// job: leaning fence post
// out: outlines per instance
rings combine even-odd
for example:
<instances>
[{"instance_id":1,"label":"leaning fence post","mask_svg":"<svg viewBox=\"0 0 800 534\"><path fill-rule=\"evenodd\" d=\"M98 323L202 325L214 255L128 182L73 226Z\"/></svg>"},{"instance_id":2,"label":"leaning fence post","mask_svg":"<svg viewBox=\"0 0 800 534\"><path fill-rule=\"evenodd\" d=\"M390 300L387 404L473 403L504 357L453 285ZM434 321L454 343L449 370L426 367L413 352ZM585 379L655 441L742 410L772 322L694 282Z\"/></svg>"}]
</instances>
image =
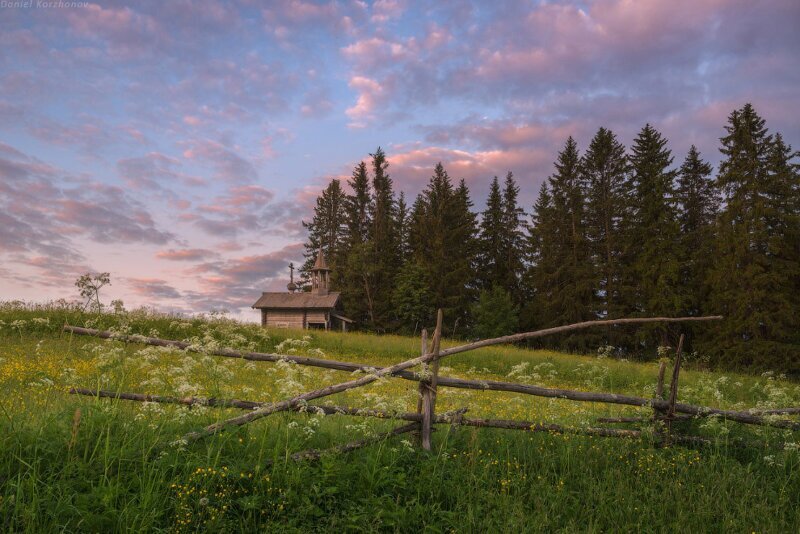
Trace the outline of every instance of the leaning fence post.
<instances>
[{"instance_id":1,"label":"leaning fence post","mask_svg":"<svg viewBox=\"0 0 800 534\"><path fill-rule=\"evenodd\" d=\"M425 392L425 380L420 380L418 383L418 392L417 413L422 416L423 403L423 399ZM427 329L423 328L421 331L421 350L420 355L423 356L428 354L428 340ZM423 377L427 375L429 364L425 362L422 366ZM422 430L422 421L420 418L420 422L418 436L421 440Z\"/></svg>"},{"instance_id":2,"label":"leaning fence post","mask_svg":"<svg viewBox=\"0 0 800 534\"><path fill-rule=\"evenodd\" d=\"M433 339L431 352L434 356L432 359L429 367L430 371L430 378L424 382L420 382L420 387L422 392L421 399L422 407L421 438L422 448L425 450L431 450L431 438L432 424L435 417L434 412L435 408L436 392L439 365L438 356L440 349L441 334L442 330L443 314L440 308L437 315L437 323Z\"/></svg>"},{"instance_id":3,"label":"leaning fence post","mask_svg":"<svg viewBox=\"0 0 800 534\"><path fill-rule=\"evenodd\" d=\"M671 424L675 414L675 406L677 398L678 381L682 359L682 353L684 342L684 334L681 334L678 345L675 363L670 387L670 391L666 416L667 431L668 439L671 437Z\"/></svg>"},{"instance_id":4,"label":"leaning fence post","mask_svg":"<svg viewBox=\"0 0 800 534\"><path fill-rule=\"evenodd\" d=\"M653 420L655 429L656 437L660 437L661 424L663 412L663 408L660 408L656 405L657 401L663 401L664 379L666 367L666 361L660 361L658 376L654 400L653 415Z\"/></svg>"}]
</instances>

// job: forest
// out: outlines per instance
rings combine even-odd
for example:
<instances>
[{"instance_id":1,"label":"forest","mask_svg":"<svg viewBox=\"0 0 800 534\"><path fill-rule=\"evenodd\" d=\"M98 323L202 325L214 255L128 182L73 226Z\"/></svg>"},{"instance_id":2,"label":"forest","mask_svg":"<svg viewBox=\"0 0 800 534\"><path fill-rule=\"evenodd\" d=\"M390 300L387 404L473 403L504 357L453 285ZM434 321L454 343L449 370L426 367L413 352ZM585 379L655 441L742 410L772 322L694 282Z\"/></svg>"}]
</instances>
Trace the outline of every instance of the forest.
<instances>
[{"instance_id":1,"label":"forest","mask_svg":"<svg viewBox=\"0 0 800 534\"><path fill-rule=\"evenodd\" d=\"M332 288L342 293L345 313L364 331L414 333L431 324L438 308L443 308L448 337L488 337L596 319L630 317L724 315L718 324L681 329L698 364L731 369L773 370L794 375L800 373L800 166L794 161L798 155L779 133L772 133L750 103L730 113L720 139L721 161L716 171L692 145L679 166L665 136L646 123L627 149L611 130L601 127L584 150L570 136L555 157L553 173L545 179L532 207L520 205L520 187L512 172L492 179L488 199L477 207L464 180L451 179L441 162L435 165L427 187L412 202L394 188L387 154L379 147L368 162L359 162L345 185L334 178L317 199L312 219L303 223L308 232L303 273L305 282L318 249L323 248L332 270ZM660 347L673 344L679 332L673 325L633 330L621 328L549 338L545 347L580 353L599 351L622 358L655 359Z\"/></svg>"}]
</instances>

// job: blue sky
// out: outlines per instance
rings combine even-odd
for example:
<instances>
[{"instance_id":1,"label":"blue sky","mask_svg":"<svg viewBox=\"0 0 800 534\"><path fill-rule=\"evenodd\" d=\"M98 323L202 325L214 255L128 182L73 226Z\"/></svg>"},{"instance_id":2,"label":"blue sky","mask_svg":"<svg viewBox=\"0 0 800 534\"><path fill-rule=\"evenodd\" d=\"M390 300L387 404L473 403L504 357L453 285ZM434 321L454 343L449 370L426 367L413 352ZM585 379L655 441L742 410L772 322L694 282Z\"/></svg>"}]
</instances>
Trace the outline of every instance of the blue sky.
<instances>
[{"instance_id":1,"label":"blue sky","mask_svg":"<svg viewBox=\"0 0 800 534\"><path fill-rule=\"evenodd\" d=\"M0 10L0 295L6 299L42 300L77 296L71 282L84 271L110 271L113 283L106 298L121 298L130 306L146 304L173 311L200 312L223 307L242 314L262 290L284 287L288 262L301 259L302 220L309 218L315 197L330 179L348 177L353 166L380 145L387 151L396 188L414 196L422 187L439 160L453 177L467 179L477 210L483 205L490 178L513 170L529 207L567 135L573 135L583 149L599 125L611 128L626 145L647 121L668 136L678 164L693 142L712 163L718 162L718 141L728 113L748 101L793 145L799 144L800 3L792 0L672 0L599 0L583 2L412 2L389 0L373 2L82 2L66 7L22 7L7 1Z\"/></svg>"}]
</instances>

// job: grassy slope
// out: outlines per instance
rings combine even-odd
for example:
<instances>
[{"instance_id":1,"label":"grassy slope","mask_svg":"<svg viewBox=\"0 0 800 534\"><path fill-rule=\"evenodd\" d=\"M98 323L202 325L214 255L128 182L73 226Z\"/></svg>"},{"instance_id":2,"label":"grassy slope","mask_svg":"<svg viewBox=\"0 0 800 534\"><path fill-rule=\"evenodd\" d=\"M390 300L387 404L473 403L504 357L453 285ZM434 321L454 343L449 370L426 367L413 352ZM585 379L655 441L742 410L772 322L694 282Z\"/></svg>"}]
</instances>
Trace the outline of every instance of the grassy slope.
<instances>
[{"instance_id":1,"label":"grassy slope","mask_svg":"<svg viewBox=\"0 0 800 534\"><path fill-rule=\"evenodd\" d=\"M183 433L235 412L146 405L71 397L63 392L68 385L97 386L127 391L272 400L348 378L345 373L280 364L261 364L171 352L60 334L61 323L84 324L93 319L60 309L27 310L7 306L0 314L0 530L54 531L243 529L248 530L413 530L425 526L436 530L706 530L797 531L800 527L800 461L796 450L732 450L725 445L726 435L743 433L768 443L800 441L797 434L745 428L714 421L691 423L692 431L720 437L719 446L700 450L651 448L648 443L485 430L439 428L433 454L425 454L396 438L367 449L309 464L285 463L288 453L311 447L327 447L393 426L391 422L285 413L187 449L174 441ZM133 332L268 351L295 351L381 366L418 354L419 340L403 337L315 332L306 344L299 341L307 332L272 331L220 321L186 321L133 313L123 317L103 316L97 322L100 328L125 326ZM656 366L503 346L454 356L443 362L443 375L526 381L542 385L652 395ZM511 394L445 389L440 393L439 410L468 406L470 415L504 417L584 425L601 415L636 414L640 409L525 397ZM800 405L800 386L773 378L690 371L682 372L680 400L727 407ZM408 410L416 406L415 384L400 380L387 381L329 399L338 404ZM273 468L261 469L267 459L277 460Z\"/></svg>"}]
</instances>

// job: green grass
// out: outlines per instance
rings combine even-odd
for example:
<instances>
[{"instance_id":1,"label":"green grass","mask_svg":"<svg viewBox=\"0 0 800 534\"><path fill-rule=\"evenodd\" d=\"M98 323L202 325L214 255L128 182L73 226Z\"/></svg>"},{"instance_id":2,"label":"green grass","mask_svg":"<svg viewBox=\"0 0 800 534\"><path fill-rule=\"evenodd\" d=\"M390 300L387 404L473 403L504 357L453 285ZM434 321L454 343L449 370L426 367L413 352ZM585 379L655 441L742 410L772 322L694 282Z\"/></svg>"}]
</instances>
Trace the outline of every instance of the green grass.
<instances>
[{"instance_id":1,"label":"green grass","mask_svg":"<svg viewBox=\"0 0 800 534\"><path fill-rule=\"evenodd\" d=\"M356 333L270 331L215 318L188 320L141 312L95 317L62 307L0 306L0 532L210 531L524 531L702 531L795 532L800 530L800 458L796 447L800 433L725 423L714 419L677 424L678 430L713 437L716 445L699 449L653 447L651 442L439 426L431 454L418 450L410 436L391 438L368 448L299 464L287 459L291 453L309 448L325 448L384 431L398 424L390 421L285 412L187 447L177 440L184 433L239 412L115 401L67 395L68 386L99 387L121 391L239 398L269 401L351 378L348 373L284 364L255 363L62 334L63 323L195 341L202 347L225 346L270 352L287 351L377 365L395 363L419 353L419 339ZM442 375L520 381L541 385L652 396L658 365L498 346L444 359ZM593 425L598 416L645 414L645 409L506 394L442 388L436 409L442 411L467 406L470 416L526 419L574 426ZM800 405L800 385L780 378L704 371L690 366L681 373L681 401L735 408ZM416 383L389 379L323 400L330 403L404 411L416 409ZM742 450L730 446L730 435L757 441L765 446Z\"/></svg>"}]
</instances>

